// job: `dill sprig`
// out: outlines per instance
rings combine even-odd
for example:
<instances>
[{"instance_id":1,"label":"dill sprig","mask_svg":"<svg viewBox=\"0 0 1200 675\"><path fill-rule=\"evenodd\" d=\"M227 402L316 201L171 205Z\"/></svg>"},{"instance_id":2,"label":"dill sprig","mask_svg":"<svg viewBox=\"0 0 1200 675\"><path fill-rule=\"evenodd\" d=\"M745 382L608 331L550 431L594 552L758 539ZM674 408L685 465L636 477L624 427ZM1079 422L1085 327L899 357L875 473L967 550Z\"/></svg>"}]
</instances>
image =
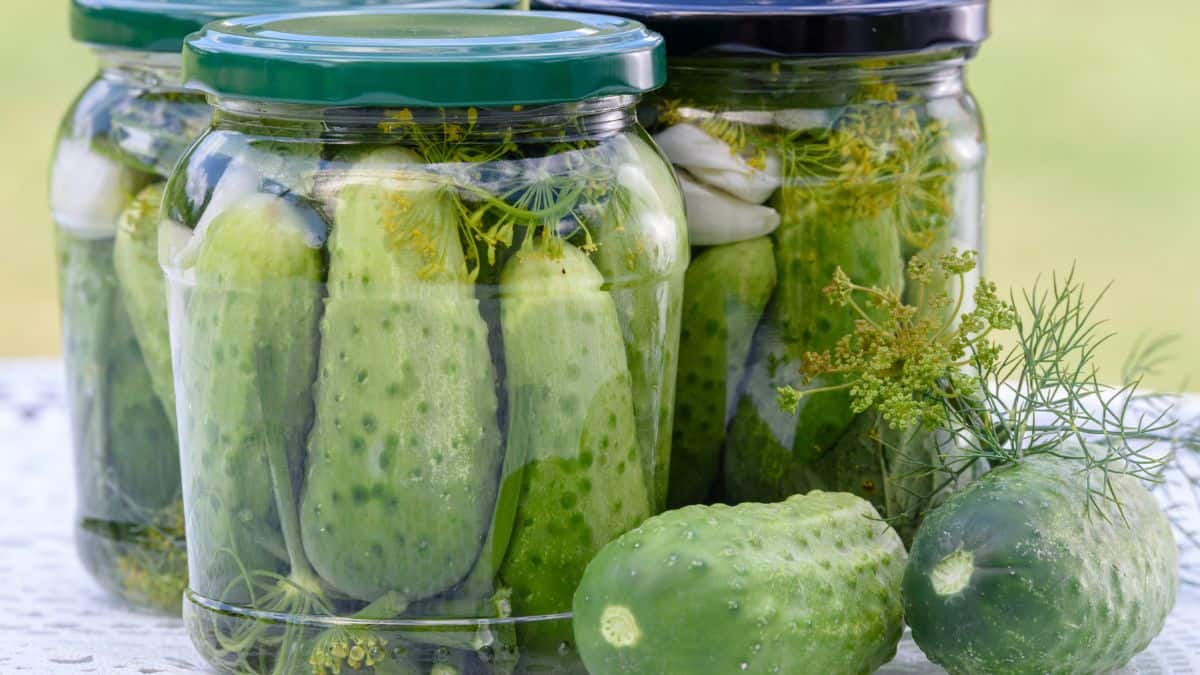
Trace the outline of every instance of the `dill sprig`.
<instances>
[{"instance_id":1,"label":"dill sprig","mask_svg":"<svg viewBox=\"0 0 1200 675\"><path fill-rule=\"evenodd\" d=\"M596 203L629 200L615 179L619 159L608 147L586 138L542 143L546 151L539 156L526 156L516 140L517 132L512 128L501 130L481 129L479 110L472 108L453 113L442 110L438 121L418 120L408 108L389 113L378 128L411 144L430 166L421 173L423 178L436 181L455 194L461 233L466 244L470 279L475 280L483 264L495 265L498 249L513 247L517 229L537 230L541 236L524 238L525 246L537 241L550 255L561 255L562 240L558 235L558 225L567 219L577 224L582 234L579 248L592 254L597 248L593 234L585 224L587 211ZM506 177L496 182L497 175Z\"/></svg>"},{"instance_id":2,"label":"dill sprig","mask_svg":"<svg viewBox=\"0 0 1200 675\"><path fill-rule=\"evenodd\" d=\"M840 384L802 390L786 387L780 391L783 410L794 413L802 397L834 390L849 390L854 413L861 413L875 407L892 427L903 430L921 423L930 428L941 428L949 422L943 401L950 392L971 392L979 389L979 378L964 368L974 362L989 368L999 359L999 350L989 338L994 331L1011 329L1016 319L1012 304L999 300L993 283L981 282L974 291L974 308L963 313L967 276L976 266L975 253L954 251L931 262L924 257L914 256L907 272L910 282L927 288L938 274L945 279L958 279L956 293L946 292L915 305L906 305L898 290L863 287L853 282L839 267L824 293L830 302L849 309L858 316L854 332L841 338L832 351L805 353L801 360L803 384L830 375L841 375ZM952 306L953 312L940 311Z\"/></svg>"},{"instance_id":3,"label":"dill sprig","mask_svg":"<svg viewBox=\"0 0 1200 675\"><path fill-rule=\"evenodd\" d=\"M877 410L892 427L902 429L918 425L950 432L956 442L929 471L947 472L946 485L977 467L1010 464L1032 455L1048 455L1079 462L1087 482L1088 508L1118 499L1111 480L1116 474L1130 475L1149 482L1159 481L1166 458L1153 450L1175 424L1166 412L1147 412L1136 405L1142 376L1153 363L1144 354L1128 371L1133 379L1115 387L1102 382L1096 363L1096 351L1111 337L1095 314L1103 292L1090 299L1073 269L1063 277L1056 275L1003 302L992 284L981 281L974 293L974 307L966 310L963 300L967 276L975 267L973 254L954 254L921 264L909 280L926 286L935 273L957 278L957 292L943 291L931 302L956 308L943 322L913 306L905 305L894 290L859 287L839 272L826 292L831 301L851 307L862 316L854 331L829 352L806 355L802 361L804 381L832 373L842 375L856 411ZM781 408L792 411L801 398L823 390L785 387L779 390ZM1003 349L992 333L1007 330L1015 332L1015 344ZM868 306L883 309L886 320L874 321L863 309Z\"/></svg>"}]
</instances>

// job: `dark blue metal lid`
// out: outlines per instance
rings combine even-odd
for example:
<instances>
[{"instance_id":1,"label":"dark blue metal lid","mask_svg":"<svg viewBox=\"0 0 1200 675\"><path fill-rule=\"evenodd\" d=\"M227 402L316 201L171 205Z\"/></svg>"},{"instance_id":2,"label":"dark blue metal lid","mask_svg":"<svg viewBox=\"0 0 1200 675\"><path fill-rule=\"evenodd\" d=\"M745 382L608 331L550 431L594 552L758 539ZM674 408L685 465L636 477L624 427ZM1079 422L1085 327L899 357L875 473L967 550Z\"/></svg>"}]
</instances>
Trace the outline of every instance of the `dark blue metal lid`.
<instances>
[{"instance_id":1,"label":"dark blue metal lid","mask_svg":"<svg viewBox=\"0 0 1200 675\"><path fill-rule=\"evenodd\" d=\"M973 49L988 36L988 0L546 0L536 0L537 6L561 10L604 12L636 19L664 36L669 56L720 54L807 56L862 56L918 52L931 49L961 47Z\"/></svg>"}]
</instances>

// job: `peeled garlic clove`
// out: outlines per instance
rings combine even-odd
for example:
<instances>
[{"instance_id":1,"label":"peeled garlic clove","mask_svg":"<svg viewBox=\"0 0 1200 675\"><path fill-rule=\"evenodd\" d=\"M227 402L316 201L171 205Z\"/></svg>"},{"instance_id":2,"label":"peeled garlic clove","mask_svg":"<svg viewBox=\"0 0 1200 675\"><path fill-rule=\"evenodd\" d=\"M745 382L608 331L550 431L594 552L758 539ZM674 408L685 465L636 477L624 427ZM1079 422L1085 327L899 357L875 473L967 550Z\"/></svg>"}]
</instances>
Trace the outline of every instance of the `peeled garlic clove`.
<instances>
[{"instance_id":1,"label":"peeled garlic clove","mask_svg":"<svg viewBox=\"0 0 1200 675\"><path fill-rule=\"evenodd\" d=\"M680 171L679 179L687 207L690 244L698 246L708 246L735 242L766 235L774 231L780 225L780 216L773 208L745 202L701 184Z\"/></svg>"},{"instance_id":2,"label":"peeled garlic clove","mask_svg":"<svg viewBox=\"0 0 1200 675\"><path fill-rule=\"evenodd\" d=\"M800 108L794 109L777 111L773 114L775 125L788 130L797 131L812 129L826 129L832 124L832 117L829 111L824 109L808 109Z\"/></svg>"},{"instance_id":3,"label":"peeled garlic clove","mask_svg":"<svg viewBox=\"0 0 1200 675\"><path fill-rule=\"evenodd\" d=\"M741 160L748 170L728 170L701 168L689 168L695 178L709 185L720 189L752 204L762 204L781 186L781 163L777 153L768 150L762 157L762 168L756 168Z\"/></svg>"},{"instance_id":4,"label":"peeled garlic clove","mask_svg":"<svg viewBox=\"0 0 1200 675\"><path fill-rule=\"evenodd\" d=\"M724 170L752 170L739 155L723 142L711 136L695 125L685 123L672 126L654 136L654 140L672 163L690 170L701 169Z\"/></svg>"},{"instance_id":5,"label":"peeled garlic clove","mask_svg":"<svg viewBox=\"0 0 1200 675\"><path fill-rule=\"evenodd\" d=\"M757 111L753 110L737 111L728 111L717 113L707 110L688 107L680 107L675 110L677 118L685 121L700 120L706 120L716 118L754 126L767 126L773 124L773 113L769 111Z\"/></svg>"},{"instance_id":6,"label":"peeled garlic clove","mask_svg":"<svg viewBox=\"0 0 1200 675\"><path fill-rule=\"evenodd\" d=\"M68 138L59 144L55 158L50 189L50 205L57 225L81 238L100 239L115 236L120 214L145 182L136 172L109 158L93 151L88 139Z\"/></svg>"},{"instance_id":7,"label":"peeled garlic clove","mask_svg":"<svg viewBox=\"0 0 1200 675\"><path fill-rule=\"evenodd\" d=\"M778 156L769 150L763 157L763 167L758 167L724 143L692 124L677 124L656 135L655 140L663 151L673 163L692 172L697 179L753 203L764 203L781 184L781 169Z\"/></svg>"}]
</instances>

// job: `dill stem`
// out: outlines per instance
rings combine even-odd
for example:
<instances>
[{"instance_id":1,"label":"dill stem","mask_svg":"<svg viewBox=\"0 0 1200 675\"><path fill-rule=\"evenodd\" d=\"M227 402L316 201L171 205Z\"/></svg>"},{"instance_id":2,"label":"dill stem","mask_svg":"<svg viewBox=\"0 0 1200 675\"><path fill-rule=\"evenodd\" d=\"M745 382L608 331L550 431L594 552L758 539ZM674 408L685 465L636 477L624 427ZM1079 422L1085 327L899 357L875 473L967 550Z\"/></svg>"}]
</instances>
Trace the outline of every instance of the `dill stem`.
<instances>
[{"instance_id":1,"label":"dill stem","mask_svg":"<svg viewBox=\"0 0 1200 675\"><path fill-rule=\"evenodd\" d=\"M847 300L848 305L866 322L877 330L883 331L883 328L877 324L853 298L849 297Z\"/></svg>"},{"instance_id":2,"label":"dill stem","mask_svg":"<svg viewBox=\"0 0 1200 675\"><path fill-rule=\"evenodd\" d=\"M851 388L858 383L858 380L837 385L831 385L800 390L795 390L802 396L806 396L812 394L823 393L843 390Z\"/></svg>"},{"instance_id":3,"label":"dill stem","mask_svg":"<svg viewBox=\"0 0 1200 675\"><path fill-rule=\"evenodd\" d=\"M962 309L966 292L966 283L964 274L957 274L958 286L958 291L956 301L953 312L948 315L951 318L946 321L938 332L933 338L934 341L938 340L949 330L953 327L954 323L955 317L959 317Z\"/></svg>"}]
</instances>

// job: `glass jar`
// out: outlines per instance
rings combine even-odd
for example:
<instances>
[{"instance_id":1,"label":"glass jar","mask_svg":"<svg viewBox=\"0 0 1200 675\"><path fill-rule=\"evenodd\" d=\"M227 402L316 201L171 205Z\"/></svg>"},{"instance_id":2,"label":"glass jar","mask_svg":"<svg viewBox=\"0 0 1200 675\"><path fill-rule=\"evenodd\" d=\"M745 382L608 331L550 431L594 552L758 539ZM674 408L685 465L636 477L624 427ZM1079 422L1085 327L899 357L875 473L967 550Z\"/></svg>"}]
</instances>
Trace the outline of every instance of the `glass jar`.
<instances>
[{"instance_id":1,"label":"glass jar","mask_svg":"<svg viewBox=\"0 0 1200 675\"><path fill-rule=\"evenodd\" d=\"M971 276L965 289L949 287L937 276L925 284L908 273L918 259L929 263L955 249L981 251L985 146L979 110L964 82L964 67L987 32L985 0L897 0L725 2L698 0L664 3L549 0L547 5L585 9L603 4L608 11L643 19L666 37L669 57L669 84L646 102L642 119L677 169L687 204L693 263L687 276L670 485L671 506L710 501L773 501L813 489L849 491L872 500L907 537L945 478L934 466L943 437L891 428L874 410L852 411L845 382L833 377L806 382L800 363L806 354L830 351L864 319L881 319L881 309L838 306L823 293L840 267L856 285L896 291L909 304L952 321L954 305L938 297L970 295ZM784 385L808 390L796 415L781 412L777 390Z\"/></svg>"},{"instance_id":2,"label":"glass jar","mask_svg":"<svg viewBox=\"0 0 1200 675\"><path fill-rule=\"evenodd\" d=\"M54 151L49 193L56 229L64 351L77 479L77 547L86 568L106 589L138 605L178 612L185 581L186 564L165 289L157 259L157 218L165 181L178 158L209 125L211 112L202 94L181 87L179 51L184 37L215 18L279 7L281 3L264 0L237 0L214 4L211 0L71 0L72 37L94 48L101 68L64 117ZM378 0L290 0L295 7L337 7L378 4ZM512 6L512 2L433 0L419 6Z\"/></svg>"},{"instance_id":3,"label":"glass jar","mask_svg":"<svg viewBox=\"0 0 1200 675\"><path fill-rule=\"evenodd\" d=\"M213 127L181 161L166 190L161 250L168 281L190 569L184 612L192 640L211 663L228 672L338 672L338 668L420 673L437 664L467 672L583 672L573 649L569 612L576 583L597 549L656 512L658 453L668 440L683 278L689 254L681 196L671 170L635 119L638 95L662 83L661 39L633 21L591 15L375 11L353 14L280 15L216 23L189 39L184 55L189 84L208 90L216 110Z\"/></svg>"}]
</instances>

